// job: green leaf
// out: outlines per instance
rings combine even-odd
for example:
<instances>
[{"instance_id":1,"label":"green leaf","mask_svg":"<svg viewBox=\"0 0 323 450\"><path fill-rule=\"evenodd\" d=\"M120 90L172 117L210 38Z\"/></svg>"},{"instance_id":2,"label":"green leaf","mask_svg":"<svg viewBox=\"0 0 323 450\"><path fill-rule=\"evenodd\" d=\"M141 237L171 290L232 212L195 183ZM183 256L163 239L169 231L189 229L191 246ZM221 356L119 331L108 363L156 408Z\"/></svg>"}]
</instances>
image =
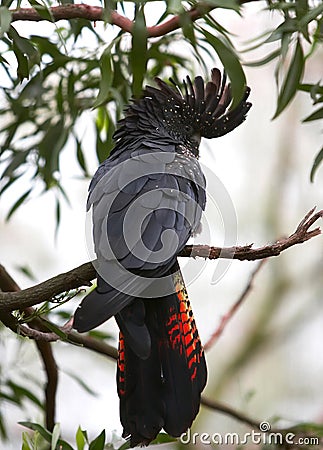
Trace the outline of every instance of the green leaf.
<instances>
[{"instance_id":1,"label":"green leaf","mask_svg":"<svg viewBox=\"0 0 323 450\"><path fill-rule=\"evenodd\" d=\"M39 64L40 60L40 56L38 51L32 43L30 39L25 38L19 35L15 28L11 25L8 34L10 38L23 54L27 55L33 64L34 63Z\"/></svg>"},{"instance_id":2,"label":"green leaf","mask_svg":"<svg viewBox=\"0 0 323 450\"><path fill-rule=\"evenodd\" d=\"M107 333L103 331L94 329L89 331L88 335L95 339L104 340L109 340L113 339L113 336L109 333Z\"/></svg>"},{"instance_id":3,"label":"green leaf","mask_svg":"<svg viewBox=\"0 0 323 450\"><path fill-rule=\"evenodd\" d=\"M296 19L297 18L288 18L276 28L266 40L264 43L268 43L276 41L282 39L283 34L291 34L298 31L298 23Z\"/></svg>"},{"instance_id":4,"label":"green leaf","mask_svg":"<svg viewBox=\"0 0 323 450\"><path fill-rule=\"evenodd\" d=\"M76 440L77 450L84 450L85 445L87 441L87 436L86 431L83 431L80 426L79 426L76 433Z\"/></svg>"},{"instance_id":5,"label":"green leaf","mask_svg":"<svg viewBox=\"0 0 323 450\"><path fill-rule=\"evenodd\" d=\"M31 269L28 265L24 265L24 266L17 265L16 267L15 265L15 269L21 272L22 273L32 281L36 281L36 278Z\"/></svg>"},{"instance_id":6,"label":"green leaf","mask_svg":"<svg viewBox=\"0 0 323 450\"><path fill-rule=\"evenodd\" d=\"M15 170L20 167L20 166L26 162L26 159L29 153L28 149L25 151L19 151L12 157L11 161L6 168L2 174L2 180L7 177L12 177Z\"/></svg>"},{"instance_id":7,"label":"green leaf","mask_svg":"<svg viewBox=\"0 0 323 450\"><path fill-rule=\"evenodd\" d=\"M317 96L323 96L323 85L321 85L318 83L314 85L312 84L302 84L299 86L299 90L301 90L305 92L309 92L311 95L312 100L315 102L317 102Z\"/></svg>"},{"instance_id":8,"label":"green leaf","mask_svg":"<svg viewBox=\"0 0 323 450\"><path fill-rule=\"evenodd\" d=\"M31 67L35 64L39 64L40 60L39 54L37 50L31 43L29 39L24 38L19 35L15 28L11 25L8 32L8 37L13 41L12 48L16 57L18 63L17 74L20 81L24 80L24 78L29 78L29 71Z\"/></svg>"},{"instance_id":9,"label":"green leaf","mask_svg":"<svg viewBox=\"0 0 323 450\"><path fill-rule=\"evenodd\" d=\"M179 15L183 12L184 9L181 0L171 0L167 1L167 10L168 14Z\"/></svg>"},{"instance_id":10,"label":"green leaf","mask_svg":"<svg viewBox=\"0 0 323 450\"><path fill-rule=\"evenodd\" d=\"M22 422L17 422L21 425L31 430L39 433L45 440L47 442L51 445L52 439L52 435L49 431L39 424L28 421L24 421ZM67 442L61 439L59 439L57 443L57 446L59 450L74 450Z\"/></svg>"},{"instance_id":11,"label":"green leaf","mask_svg":"<svg viewBox=\"0 0 323 450\"><path fill-rule=\"evenodd\" d=\"M166 443L175 442L178 440L166 433L159 433L156 438L152 441L150 445L156 445Z\"/></svg>"},{"instance_id":12,"label":"green leaf","mask_svg":"<svg viewBox=\"0 0 323 450\"><path fill-rule=\"evenodd\" d=\"M308 24L312 21L318 18L319 15L323 13L323 4L320 5L312 9L306 14L301 18L299 22L301 27L302 27Z\"/></svg>"},{"instance_id":13,"label":"green leaf","mask_svg":"<svg viewBox=\"0 0 323 450\"><path fill-rule=\"evenodd\" d=\"M51 450L56 450L56 447L59 440L60 434L60 424L58 423L57 422L54 426L53 432L52 433L51 446Z\"/></svg>"},{"instance_id":14,"label":"green leaf","mask_svg":"<svg viewBox=\"0 0 323 450\"><path fill-rule=\"evenodd\" d=\"M30 188L20 197L18 199L11 208L8 213L6 217L7 222L8 221L14 213L22 204L27 198L32 190L32 188Z\"/></svg>"},{"instance_id":15,"label":"green leaf","mask_svg":"<svg viewBox=\"0 0 323 450\"><path fill-rule=\"evenodd\" d=\"M69 371L65 370L64 373L69 376L77 383L89 394L95 397L99 396L98 395L98 393L96 392L87 385L81 377Z\"/></svg>"},{"instance_id":16,"label":"green leaf","mask_svg":"<svg viewBox=\"0 0 323 450\"><path fill-rule=\"evenodd\" d=\"M307 122L316 120L321 119L323 118L323 107L321 107L314 112L303 120L302 122Z\"/></svg>"},{"instance_id":17,"label":"green leaf","mask_svg":"<svg viewBox=\"0 0 323 450\"><path fill-rule=\"evenodd\" d=\"M16 44L13 44L13 50L15 54L18 64L17 71L17 75L20 81L22 81L26 78L29 78L29 72L28 61L27 57L23 54L17 46Z\"/></svg>"},{"instance_id":18,"label":"green leaf","mask_svg":"<svg viewBox=\"0 0 323 450\"><path fill-rule=\"evenodd\" d=\"M115 129L115 125L107 109L103 107L99 107L96 122L96 151L99 162L104 161L109 155L113 147L113 134ZM106 140L101 139L101 133L105 133L106 135Z\"/></svg>"},{"instance_id":19,"label":"green leaf","mask_svg":"<svg viewBox=\"0 0 323 450\"><path fill-rule=\"evenodd\" d=\"M142 86L144 78L146 72L147 62L147 39L148 37L144 12L143 6L139 7L137 5L135 19L132 29L132 46L130 54L130 61L131 71L133 75L132 90L134 96L139 97L142 90Z\"/></svg>"},{"instance_id":20,"label":"green leaf","mask_svg":"<svg viewBox=\"0 0 323 450\"><path fill-rule=\"evenodd\" d=\"M0 37L1 39L4 35L6 33L9 31L12 15L12 14L6 6L0 6Z\"/></svg>"},{"instance_id":21,"label":"green leaf","mask_svg":"<svg viewBox=\"0 0 323 450\"><path fill-rule=\"evenodd\" d=\"M194 30L194 26L190 16L187 12L188 11L185 11L180 14L179 15L179 19L183 34L188 40L196 51L197 48L197 44Z\"/></svg>"},{"instance_id":22,"label":"green leaf","mask_svg":"<svg viewBox=\"0 0 323 450\"><path fill-rule=\"evenodd\" d=\"M312 182L314 181L314 177L317 170L319 166L323 160L323 146L316 156L314 160L314 162L311 170L310 177L310 181Z\"/></svg>"},{"instance_id":23,"label":"green leaf","mask_svg":"<svg viewBox=\"0 0 323 450\"><path fill-rule=\"evenodd\" d=\"M166 433L159 433L155 439L149 444L150 446L155 445L157 445L165 443L175 442L178 440L177 439L171 436ZM117 450L127 450L132 447L130 447L130 441L128 440Z\"/></svg>"},{"instance_id":24,"label":"green leaf","mask_svg":"<svg viewBox=\"0 0 323 450\"><path fill-rule=\"evenodd\" d=\"M23 421L21 422L17 422L21 425L33 431L38 431L41 436L49 443L51 442L51 433L43 427L41 425L28 421Z\"/></svg>"},{"instance_id":25,"label":"green leaf","mask_svg":"<svg viewBox=\"0 0 323 450\"><path fill-rule=\"evenodd\" d=\"M279 56L280 56L281 52L281 50L279 49L271 53L264 58L260 60L257 61L247 62L244 63L244 66L253 67L258 67L264 65L268 63Z\"/></svg>"},{"instance_id":26,"label":"green leaf","mask_svg":"<svg viewBox=\"0 0 323 450\"><path fill-rule=\"evenodd\" d=\"M34 448L33 444L29 435L27 432L23 432L22 435L22 450L33 450Z\"/></svg>"},{"instance_id":27,"label":"green leaf","mask_svg":"<svg viewBox=\"0 0 323 450\"><path fill-rule=\"evenodd\" d=\"M211 6L217 7L219 8L230 9L235 11L240 14L240 4L235 0L207 0L205 3Z\"/></svg>"},{"instance_id":28,"label":"green leaf","mask_svg":"<svg viewBox=\"0 0 323 450\"><path fill-rule=\"evenodd\" d=\"M36 0L29 0L30 5L36 10L42 19L49 21L54 22L53 16L50 10L46 5L45 3L41 3Z\"/></svg>"},{"instance_id":29,"label":"green leaf","mask_svg":"<svg viewBox=\"0 0 323 450\"><path fill-rule=\"evenodd\" d=\"M299 39L298 39L292 59L288 68L286 76L281 89L278 96L277 107L273 119L277 118L279 115L286 107L295 95L302 78L304 67L304 56L302 46Z\"/></svg>"},{"instance_id":30,"label":"green leaf","mask_svg":"<svg viewBox=\"0 0 323 450\"><path fill-rule=\"evenodd\" d=\"M308 436L312 435L320 437L323 437L323 426L321 423L305 422L301 423L299 423L294 426L290 427L286 430L284 431L290 431L304 434Z\"/></svg>"},{"instance_id":31,"label":"green leaf","mask_svg":"<svg viewBox=\"0 0 323 450\"><path fill-rule=\"evenodd\" d=\"M19 401L25 398L29 399L31 401L36 405L42 409L44 408L44 406L42 402L29 390L24 387L19 385L11 380L10 379L7 383L8 387L11 389L14 394L14 395L18 400Z\"/></svg>"},{"instance_id":32,"label":"green leaf","mask_svg":"<svg viewBox=\"0 0 323 450\"><path fill-rule=\"evenodd\" d=\"M100 434L100 435L95 438L90 444L89 446L89 450L104 450L105 440L105 430L103 430Z\"/></svg>"},{"instance_id":33,"label":"green leaf","mask_svg":"<svg viewBox=\"0 0 323 450\"><path fill-rule=\"evenodd\" d=\"M79 141L77 137L75 137L76 147L77 160L82 170L83 170L84 176L88 177L89 175L86 165L84 154L82 148L81 142Z\"/></svg>"},{"instance_id":34,"label":"green leaf","mask_svg":"<svg viewBox=\"0 0 323 450\"><path fill-rule=\"evenodd\" d=\"M66 128L66 121L64 115L55 125L51 126L50 124L40 143L38 144L38 148L40 157L44 158L45 162L44 167L42 167L40 173L41 173L46 184L46 189L49 189L54 186L57 186L57 180L55 177L55 173L59 171L59 156L61 151L65 145L68 137L68 131L70 131Z\"/></svg>"},{"instance_id":35,"label":"green leaf","mask_svg":"<svg viewBox=\"0 0 323 450\"><path fill-rule=\"evenodd\" d=\"M101 73L99 93L97 98L93 105L93 108L97 108L99 106L107 102L110 94L110 88L113 80L112 59L111 49L110 45L103 53L100 59L100 69Z\"/></svg>"},{"instance_id":36,"label":"green leaf","mask_svg":"<svg viewBox=\"0 0 323 450\"><path fill-rule=\"evenodd\" d=\"M239 60L234 51L226 45L218 38L210 33L206 29L201 28L202 32L206 38L207 42L214 48L218 55L230 79L231 83L231 88L232 92L233 100L231 107L232 109L239 104L242 99L245 92L246 78L242 67Z\"/></svg>"},{"instance_id":37,"label":"green leaf","mask_svg":"<svg viewBox=\"0 0 323 450\"><path fill-rule=\"evenodd\" d=\"M57 239L59 227L61 219L61 208L59 198L56 198L56 206L55 217L56 221L55 228L55 240Z\"/></svg>"},{"instance_id":38,"label":"green leaf","mask_svg":"<svg viewBox=\"0 0 323 450\"><path fill-rule=\"evenodd\" d=\"M43 323L50 331L54 333L58 336L63 340L67 340L67 335L58 327L52 323L45 320L44 319Z\"/></svg>"}]
</instances>

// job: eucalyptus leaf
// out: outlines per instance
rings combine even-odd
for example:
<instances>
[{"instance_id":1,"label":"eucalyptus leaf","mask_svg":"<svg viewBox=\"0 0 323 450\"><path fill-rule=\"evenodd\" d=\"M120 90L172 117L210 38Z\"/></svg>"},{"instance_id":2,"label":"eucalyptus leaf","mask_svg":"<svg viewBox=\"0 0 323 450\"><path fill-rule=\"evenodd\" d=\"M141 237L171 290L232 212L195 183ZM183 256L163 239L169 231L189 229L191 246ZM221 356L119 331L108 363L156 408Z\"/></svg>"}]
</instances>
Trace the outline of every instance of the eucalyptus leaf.
<instances>
[{"instance_id":1,"label":"eucalyptus leaf","mask_svg":"<svg viewBox=\"0 0 323 450\"><path fill-rule=\"evenodd\" d=\"M98 96L92 108L96 108L107 102L110 94L110 89L113 77L112 64L112 57L110 47L103 52L103 53L100 59L100 70L101 74L100 83L100 87Z\"/></svg>"},{"instance_id":2,"label":"eucalyptus leaf","mask_svg":"<svg viewBox=\"0 0 323 450\"><path fill-rule=\"evenodd\" d=\"M87 442L87 435L86 431L82 430L80 426L79 426L76 433L76 438L77 450L84 450L86 442Z\"/></svg>"},{"instance_id":3,"label":"eucalyptus leaf","mask_svg":"<svg viewBox=\"0 0 323 450\"><path fill-rule=\"evenodd\" d=\"M51 445L52 439L52 433L51 433L45 428L39 424L28 421L24 421L20 422L17 422L21 425L31 430L39 433L45 440L47 442ZM74 450L72 446L65 441L61 439L59 439L57 443L58 449L61 450Z\"/></svg>"},{"instance_id":4,"label":"eucalyptus leaf","mask_svg":"<svg viewBox=\"0 0 323 450\"><path fill-rule=\"evenodd\" d=\"M311 170L310 177L310 181L312 182L314 181L314 177L319 166L322 163L323 159L323 146L316 156L314 160L314 162Z\"/></svg>"},{"instance_id":5,"label":"eucalyptus leaf","mask_svg":"<svg viewBox=\"0 0 323 450\"><path fill-rule=\"evenodd\" d=\"M10 209L6 217L7 222L15 212L25 201L28 197L32 190L32 188L29 188L25 193L18 198L18 199Z\"/></svg>"},{"instance_id":6,"label":"eucalyptus leaf","mask_svg":"<svg viewBox=\"0 0 323 450\"><path fill-rule=\"evenodd\" d=\"M90 443L89 448L89 450L104 450L105 442L105 430L104 430Z\"/></svg>"},{"instance_id":7,"label":"eucalyptus leaf","mask_svg":"<svg viewBox=\"0 0 323 450\"><path fill-rule=\"evenodd\" d=\"M214 49L217 53L230 79L231 83L232 96L233 96L232 108L238 105L242 98L245 92L246 78L242 67L240 62L233 49L224 44L220 39L201 27L201 30L205 37L207 41Z\"/></svg>"},{"instance_id":8,"label":"eucalyptus leaf","mask_svg":"<svg viewBox=\"0 0 323 450\"><path fill-rule=\"evenodd\" d=\"M293 56L286 73L285 79L280 90L278 98L276 111L273 117L273 119L277 118L290 102L296 93L302 78L304 67L304 55L301 43L298 38L295 48Z\"/></svg>"},{"instance_id":9,"label":"eucalyptus leaf","mask_svg":"<svg viewBox=\"0 0 323 450\"><path fill-rule=\"evenodd\" d=\"M28 0L30 4L38 13L41 17L42 19L53 22L54 21L53 16L50 10L46 5L45 3L41 3L36 0Z\"/></svg>"},{"instance_id":10,"label":"eucalyptus leaf","mask_svg":"<svg viewBox=\"0 0 323 450\"><path fill-rule=\"evenodd\" d=\"M56 450L60 435L60 426L57 422L54 426L52 433L51 446L51 450Z\"/></svg>"},{"instance_id":11,"label":"eucalyptus leaf","mask_svg":"<svg viewBox=\"0 0 323 450\"><path fill-rule=\"evenodd\" d=\"M132 29L132 47L130 53L130 64L133 77L132 86L133 95L136 97L140 96L143 82L146 71L147 63L147 41L148 37L144 9L142 6L136 8L136 14L134 23Z\"/></svg>"},{"instance_id":12,"label":"eucalyptus leaf","mask_svg":"<svg viewBox=\"0 0 323 450\"><path fill-rule=\"evenodd\" d=\"M303 26L309 24L311 21L316 20L320 17L319 16L323 13L323 3L321 3L321 4L313 8L303 16L300 20L300 26Z\"/></svg>"},{"instance_id":13,"label":"eucalyptus leaf","mask_svg":"<svg viewBox=\"0 0 323 450\"><path fill-rule=\"evenodd\" d=\"M323 106L315 111L303 120L303 122L307 122L316 120L323 119Z\"/></svg>"},{"instance_id":14,"label":"eucalyptus leaf","mask_svg":"<svg viewBox=\"0 0 323 450\"><path fill-rule=\"evenodd\" d=\"M8 32L10 27L12 16L12 14L6 6L0 6L0 38L4 36L4 34Z\"/></svg>"},{"instance_id":15,"label":"eucalyptus leaf","mask_svg":"<svg viewBox=\"0 0 323 450\"><path fill-rule=\"evenodd\" d=\"M236 12L240 14L240 4L235 0L207 0L205 3L213 7L223 8L228 9L234 10Z\"/></svg>"},{"instance_id":16,"label":"eucalyptus leaf","mask_svg":"<svg viewBox=\"0 0 323 450\"><path fill-rule=\"evenodd\" d=\"M274 59L280 56L282 50L278 49L268 55L264 58L260 60L256 61L248 62L244 62L244 66L253 67L258 67L266 64L270 62Z\"/></svg>"}]
</instances>

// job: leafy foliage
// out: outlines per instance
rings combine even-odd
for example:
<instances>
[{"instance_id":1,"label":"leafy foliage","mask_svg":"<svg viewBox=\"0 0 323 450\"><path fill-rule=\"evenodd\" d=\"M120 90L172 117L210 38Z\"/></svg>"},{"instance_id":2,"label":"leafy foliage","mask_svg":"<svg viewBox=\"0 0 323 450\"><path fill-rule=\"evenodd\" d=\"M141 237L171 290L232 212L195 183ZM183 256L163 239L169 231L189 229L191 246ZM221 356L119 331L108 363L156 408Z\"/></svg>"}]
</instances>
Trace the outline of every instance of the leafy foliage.
<instances>
[{"instance_id":1,"label":"leafy foliage","mask_svg":"<svg viewBox=\"0 0 323 450\"><path fill-rule=\"evenodd\" d=\"M20 422L21 425L33 431L32 435L26 432L23 433L23 443L22 450L33 450L36 448L43 448L42 445L47 443L47 446L43 447L48 449L48 444L50 445L50 450L102 450L110 448L114 448L113 442L106 442L106 434L104 430L90 442L88 438L87 432L79 427L76 432L75 439L76 447L73 447L67 442L60 437L60 425L56 424L52 432L49 431L39 424L31 422ZM165 433L160 433L154 441L149 445L154 445L177 441ZM123 445L119 447L122 450L130 448L128 440ZM38 446L35 447L36 442Z\"/></svg>"},{"instance_id":2,"label":"leafy foliage","mask_svg":"<svg viewBox=\"0 0 323 450\"><path fill-rule=\"evenodd\" d=\"M56 199L56 220L60 221L60 201L68 196L62 187L61 156L63 151L74 146L75 157L84 176L89 176L84 145L84 136L79 128L85 113L93 115L96 140L96 151L99 163L107 157L112 147L112 137L116 121L120 118L124 106L131 94L139 95L144 80L150 82L154 76L172 75L176 79L176 69L189 67L189 59L172 51L171 43L175 41L189 44L197 61L206 70L203 55L217 53L232 82L232 90L236 104L241 97L246 80L240 59L230 39L230 33L221 26L210 11L214 8L228 8L241 15L239 3L235 1L208 1L202 14L203 21L193 22L187 11L198 3L177 1L165 2L165 9L159 19L158 24L173 14L179 14L181 29L154 39L148 37L145 14L148 2L134 2L134 23L130 48L128 34L122 30L107 43L91 22L85 19L73 19L52 25L52 33L48 38L36 34L27 37L23 36L15 22L11 23L12 15L10 8L12 1L4 2L0 8L1 68L2 91L0 160L2 167L2 178L1 195L22 177L26 177L25 188L7 213L8 220L19 207L35 193L52 191ZM312 54L322 42L322 3L316 6L310 1L272 1L268 3L268 10L279 12L283 18L280 25L257 42L251 49L275 44L276 48L266 58L248 64L257 67L277 58L276 80L280 86L275 117L282 113L300 88L305 65ZM32 0L29 5L37 11L43 19L53 23L51 4ZM323 116L321 108L305 120L314 120ZM107 11L107 21L113 7L124 7L123 2L115 2ZM283 82L279 83L281 71L285 73ZM91 44L84 47L84 36ZM321 160L318 156L315 163L315 169Z\"/></svg>"}]
</instances>

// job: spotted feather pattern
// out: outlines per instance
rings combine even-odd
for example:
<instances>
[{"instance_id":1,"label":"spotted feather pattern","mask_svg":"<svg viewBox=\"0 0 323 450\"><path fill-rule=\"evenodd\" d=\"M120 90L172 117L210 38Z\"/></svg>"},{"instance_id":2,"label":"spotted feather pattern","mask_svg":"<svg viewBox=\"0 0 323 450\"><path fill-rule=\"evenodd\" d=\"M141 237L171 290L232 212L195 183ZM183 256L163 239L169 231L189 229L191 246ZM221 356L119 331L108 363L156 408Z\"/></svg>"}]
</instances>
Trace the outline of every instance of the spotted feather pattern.
<instances>
[{"instance_id":1,"label":"spotted feather pattern","mask_svg":"<svg viewBox=\"0 0 323 450\"><path fill-rule=\"evenodd\" d=\"M197 367L200 363L203 357L203 350L196 325L185 285L181 273L177 272L174 276L174 282L179 305L178 310L174 305L170 306L169 317L166 327L169 338L170 345L173 350L177 349L181 355L185 354L187 360L187 364L190 371L190 377L193 382L197 374Z\"/></svg>"}]
</instances>

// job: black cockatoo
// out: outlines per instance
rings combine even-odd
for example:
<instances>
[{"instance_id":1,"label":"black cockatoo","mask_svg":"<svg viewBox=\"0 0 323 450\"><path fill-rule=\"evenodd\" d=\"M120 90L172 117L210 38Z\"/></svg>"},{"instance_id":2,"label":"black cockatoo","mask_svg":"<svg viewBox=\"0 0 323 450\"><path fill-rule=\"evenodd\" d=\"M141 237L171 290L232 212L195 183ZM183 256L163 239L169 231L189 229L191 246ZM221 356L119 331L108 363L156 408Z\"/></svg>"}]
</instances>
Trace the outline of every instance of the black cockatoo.
<instances>
[{"instance_id":1,"label":"black cockatoo","mask_svg":"<svg viewBox=\"0 0 323 450\"><path fill-rule=\"evenodd\" d=\"M192 81L188 76L181 87L169 85L156 77L157 87L146 86L140 99L134 99L128 108L114 135L115 145L109 157L101 164L93 178L89 189L88 208L92 207L93 238L96 256L97 287L84 298L74 317L74 328L80 332L88 331L114 316L120 329L119 352L117 371L117 384L120 401L120 416L124 431L123 436L130 439L131 446L142 444L147 445L155 438L162 428L172 436L178 437L190 427L199 410L201 393L206 383L207 371L203 350L177 260L177 256L193 233L197 232L205 205L205 180L198 161L200 139L204 137L209 139L225 135L243 122L251 105L246 101L249 95L249 87L238 107L228 110L231 103L230 88L218 69L212 69L210 82L205 83L199 75Z\"/></svg>"}]
</instances>

